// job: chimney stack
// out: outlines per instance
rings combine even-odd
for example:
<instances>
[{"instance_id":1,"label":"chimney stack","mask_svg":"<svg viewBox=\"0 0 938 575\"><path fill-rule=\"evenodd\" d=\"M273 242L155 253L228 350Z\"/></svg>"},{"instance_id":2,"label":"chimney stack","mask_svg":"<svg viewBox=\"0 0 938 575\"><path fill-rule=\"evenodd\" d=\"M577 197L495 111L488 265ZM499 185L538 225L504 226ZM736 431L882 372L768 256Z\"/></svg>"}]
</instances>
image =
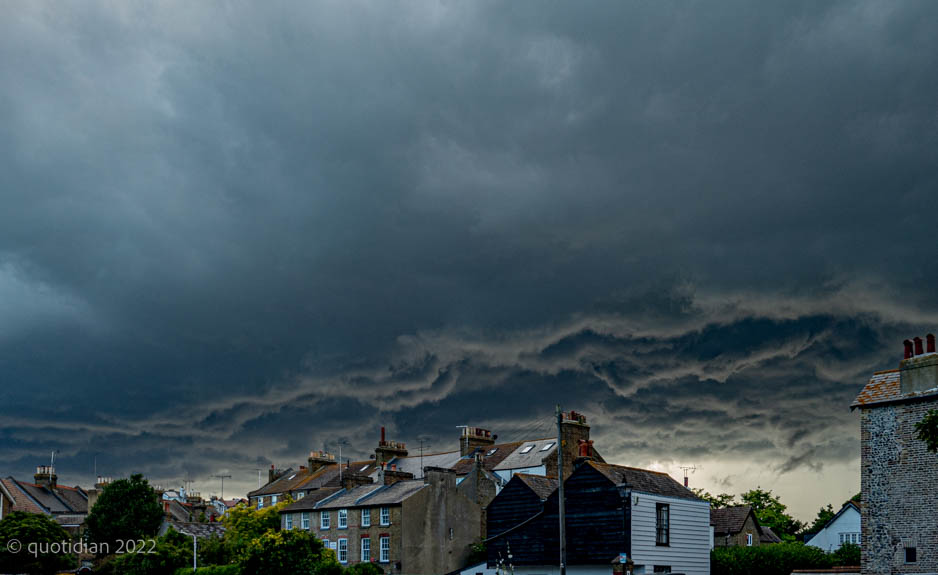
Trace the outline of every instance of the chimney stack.
<instances>
[{"instance_id":1,"label":"chimney stack","mask_svg":"<svg viewBox=\"0 0 938 575\"><path fill-rule=\"evenodd\" d=\"M308 458L308 468L311 474L316 472L324 466L336 463L335 456L324 451L319 450L315 451L311 451Z\"/></svg>"},{"instance_id":2,"label":"chimney stack","mask_svg":"<svg viewBox=\"0 0 938 575\"><path fill-rule=\"evenodd\" d=\"M908 394L938 389L938 357L935 353L935 337L933 333L926 336L928 353L925 352L922 337L916 337L911 340L905 340L905 357L900 364L900 389L902 394ZM910 349L914 343L914 349Z\"/></svg>"},{"instance_id":3,"label":"chimney stack","mask_svg":"<svg viewBox=\"0 0 938 575\"><path fill-rule=\"evenodd\" d=\"M926 353L936 353L936 343L934 334L926 334Z\"/></svg>"},{"instance_id":4,"label":"chimney stack","mask_svg":"<svg viewBox=\"0 0 938 575\"><path fill-rule=\"evenodd\" d=\"M490 430L474 427L463 427L460 439L460 453L461 457L467 456L479 448L486 449L494 445L497 436L493 435Z\"/></svg>"},{"instance_id":5,"label":"chimney stack","mask_svg":"<svg viewBox=\"0 0 938 575\"><path fill-rule=\"evenodd\" d=\"M904 359L909 359L913 357L913 344L911 340L907 339L903 341L904 347Z\"/></svg>"},{"instance_id":6,"label":"chimney stack","mask_svg":"<svg viewBox=\"0 0 938 575\"><path fill-rule=\"evenodd\" d=\"M408 454L405 443L386 440L385 429L382 425L379 444L375 451L375 456L376 464L380 466L396 457L406 457Z\"/></svg>"},{"instance_id":7,"label":"chimney stack","mask_svg":"<svg viewBox=\"0 0 938 575\"><path fill-rule=\"evenodd\" d=\"M38 485L50 488L55 488L57 485L57 478L54 466L40 465L34 475L34 483Z\"/></svg>"}]
</instances>

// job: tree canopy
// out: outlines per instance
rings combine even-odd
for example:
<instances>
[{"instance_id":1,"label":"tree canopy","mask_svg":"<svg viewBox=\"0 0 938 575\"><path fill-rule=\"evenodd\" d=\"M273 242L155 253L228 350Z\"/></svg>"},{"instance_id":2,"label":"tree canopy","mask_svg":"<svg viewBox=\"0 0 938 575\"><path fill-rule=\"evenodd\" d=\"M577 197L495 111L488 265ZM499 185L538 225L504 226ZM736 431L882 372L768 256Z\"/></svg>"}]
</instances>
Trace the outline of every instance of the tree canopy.
<instances>
[{"instance_id":1,"label":"tree canopy","mask_svg":"<svg viewBox=\"0 0 938 575\"><path fill-rule=\"evenodd\" d=\"M928 450L934 453L938 453L938 410L933 409L928 411L922 420L915 425L917 439L925 442Z\"/></svg>"},{"instance_id":2,"label":"tree canopy","mask_svg":"<svg viewBox=\"0 0 938 575\"><path fill-rule=\"evenodd\" d=\"M778 496L773 495L771 490L765 490L758 488L745 492L740 496L743 502L751 506L760 524L770 527L782 540L795 541L795 535L804 528L804 524L787 513L787 506L783 504Z\"/></svg>"},{"instance_id":3,"label":"tree canopy","mask_svg":"<svg viewBox=\"0 0 938 575\"><path fill-rule=\"evenodd\" d=\"M106 486L91 509L86 521L88 537L90 541L109 545L112 551L117 550L116 541L145 539L156 535L163 520L163 510L154 491L142 475L136 474L127 479L116 480Z\"/></svg>"}]
</instances>

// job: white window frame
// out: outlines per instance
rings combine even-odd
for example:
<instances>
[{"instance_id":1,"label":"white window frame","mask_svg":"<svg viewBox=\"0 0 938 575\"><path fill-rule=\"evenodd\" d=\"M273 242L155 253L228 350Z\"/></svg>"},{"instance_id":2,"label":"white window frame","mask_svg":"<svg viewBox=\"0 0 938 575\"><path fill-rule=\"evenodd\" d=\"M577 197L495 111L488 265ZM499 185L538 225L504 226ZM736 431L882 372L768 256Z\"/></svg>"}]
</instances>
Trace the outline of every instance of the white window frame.
<instances>
[{"instance_id":1,"label":"white window frame","mask_svg":"<svg viewBox=\"0 0 938 575\"><path fill-rule=\"evenodd\" d=\"M272 497L271 495L271 505L276 505L277 503L277 495L273 495Z\"/></svg>"},{"instance_id":2,"label":"white window frame","mask_svg":"<svg viewBox=\"0 0 938 575\"><path fill-rule=\"evenodd\" d=\"M320 516L320 529L325 530L330 528L330 511L321 511Z\"/></svg>"},{"instance_id":3,"label":"white window frame","mask_svg":"<svg viewBox=\"0 0 938 575\"><path fill-rule=\"evenodd\" d=\"M301 512L301 528L304 530L310 530L310 516L309 512Z\"/></svg>"},{"instance_id":4,"label":"white window frame","mask_svg":"<svg viewBox=\"0 0 938 575\"><path fill-rule=\"evenodd\" d=\"M380 526L386 526L390 525L390 507L380 507Z\"/></svg>"},{"instance_id":5,"label":"white window frame","mask_svg":"<svg viewBox=\"0 0 938 575\"><path fill-rule=\"evenodd\" d=\"M348 509L339 509L337 515L337 529L346 529L348 526Z\"/></svg>"},{"instance_id":6,"label":"white window frame","mask_svg":"<svg viewBox=\"0 0 938 575\"><path fill-rule=\"evenodd\" d=\"M361 527L371 527L371 508L363 508L361 511Z\"/></svg>"},{"instance_id":7,"label":"white window frame","mask_svg":"<svg viewBox=\"0 0 938 575\"><path fill-rule=\"evenodd\" d=\"M294 514L287 513L289 514L285 514L285 529L289 530L294 528L293 515Z\"/></svg>"},{"instance_id":8,"label":"white window frame","mask_svg":"<svg viewBox=\"0 0 938 575\"><path fill-rule=\"evenodd\" d=\"M337 557L339 562L344 564L348 563L348 539L344 537L337 539Z\"/></svg>"},{"instance_id":9,"label":"white window frame","mask_svg":"<svg viewBox=\"0 0 938 575\"><path fill-rule=\"evenodd\" d=\"M751 533L747 533L747 546L752 546L753 544L753 536Z\"/></svg>"},{"instance_id":10,"label":"white window frame","mask_svg":"<svg viewBox=\"0 0 938 575\"><path fill-rule=\"evenodd\" d=\"M371 562L370 547L370 537L361 537L360 558L360 562Z\"/></svg>"},{"instance_id":11,"label":"white window frame","mask_svg":"<svg viewBox=\"0 0 938 575\"><path fill-rule=\"evenodd\" d=\"M381 536L379 543L379 562L384 563L390 563L390 536Z\"/></svg>"}]
</instances>

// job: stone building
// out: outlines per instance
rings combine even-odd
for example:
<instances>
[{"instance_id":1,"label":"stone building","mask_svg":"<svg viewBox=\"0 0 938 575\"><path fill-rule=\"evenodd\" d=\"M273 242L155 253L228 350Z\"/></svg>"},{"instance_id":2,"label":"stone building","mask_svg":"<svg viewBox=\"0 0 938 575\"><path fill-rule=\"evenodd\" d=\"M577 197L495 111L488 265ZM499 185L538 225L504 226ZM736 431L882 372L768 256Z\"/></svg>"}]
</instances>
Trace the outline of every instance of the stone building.
<instances>
[{"instance_id":1,"label":"stone building","mask_svg":"<svg viewBox=\"0 0 938 575\"><path fill-rule=\"evenodd\" d=\"M385 573L405 574L449 573L464 566L469 558L471 545L480 539L482 508L457 486L455 473L451 469L427 468L423 479L411 479L412 475L379 468L376 483L319 490L281 509L281 527L285 529L305 529L315 534L335 553L339 562L345 566L367 561L379 565Z\"/></svg>"},{"instance_id":2,"label":"stone building","mask_svg":"<svg viewBox=\"0 0 938 575\"><path fill-rule=\"evenodd\" d=\"M739 505L722 508L715 508L710 510L710 522L713 529L713 543L715 547L746 546L759 546L764 539L769 540L768 534L763 532L764 528L760 525L750 505Z\"/></svg>"},{"instance_id":3,"label":"stone building","mask_svg":"<svg viewBox=\"0 0 938 575\"><path fill-rule=\"evenodd\" d=\"M898 369L875 372L850 408L861 410L861 523L862 543L861 565L863 574L937 573L938 567L938 455L927 450L924 442L918 439L915 427L930 409L938 409L938 355L935 351L935 338L930 333L927 337L927 349L923 349L921 337L905 341L904 357Z\"/></svg>"}]
</instances>

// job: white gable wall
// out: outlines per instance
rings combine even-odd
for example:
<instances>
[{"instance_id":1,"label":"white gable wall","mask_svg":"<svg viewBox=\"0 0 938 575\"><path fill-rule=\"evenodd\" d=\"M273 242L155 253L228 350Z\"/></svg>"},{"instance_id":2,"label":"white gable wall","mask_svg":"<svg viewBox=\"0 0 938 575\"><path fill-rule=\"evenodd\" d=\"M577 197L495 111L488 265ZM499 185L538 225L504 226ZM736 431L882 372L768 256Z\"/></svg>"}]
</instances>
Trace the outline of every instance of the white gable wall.
<instances>
[{"instance_id":1,"label":"white gable wall","mask_svg":"<svg viewBox=\"0 0 938 575\"><path fill-rule=\"evenodd\" d=\"M850 506L843 511L835 520L809 540L806 544L817 547L829 552L837 549L841 546L840 533L848 534L853 533L857 539L857 544L859 544L859 534L861 533L860 520L860 514L854 507Z\"/></svg>"},{"instance_id":2,"label":"white gable wall","mask_svg":"<svg viewBox=\"0 0 938 575\"><path fill-rule=\"evenodd\" d=\"M667 497L632 491L632 525L631 544L632 559L636 566L636 574L645 573L652 573L655 565L670 566L672 572L690 575L710 575L710 510L709 503L705 501ZM670 544L666 546L657 546L656 541L656 503L668 504L670 515ZM645 566L643 570L638 569L639 565Z\"/></svg>"}]
</instances>

